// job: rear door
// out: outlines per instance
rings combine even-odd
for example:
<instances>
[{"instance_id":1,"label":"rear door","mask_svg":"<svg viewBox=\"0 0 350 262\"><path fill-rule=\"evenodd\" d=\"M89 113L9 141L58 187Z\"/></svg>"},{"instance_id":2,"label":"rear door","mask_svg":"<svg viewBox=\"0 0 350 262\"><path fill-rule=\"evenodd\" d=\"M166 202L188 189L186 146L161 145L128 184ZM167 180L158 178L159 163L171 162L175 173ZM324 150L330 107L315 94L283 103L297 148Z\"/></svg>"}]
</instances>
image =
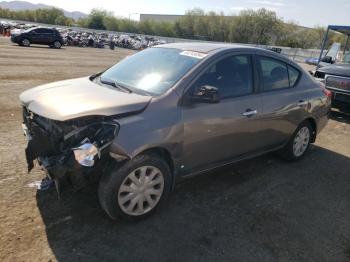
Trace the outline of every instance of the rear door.
<instances>
[{"instance_id":1,"label":"rear door","mask_svg":"<svg viewBox=\"0 0 350 262\"><path fill-rule=\"evenodd\" d=\"M261 103L259 95L255 93L253 71L253 55L249 54L234 54L226 56L211 64L197 79L188 91L187 95L193 96L201 86L208 85L218 88L220 99L220 103L203 103L193 102L183 107L182 114L184 124L183 167L186 172L205 168L209 166L228 161L232 159L252 152L256 149L255 138L254 134L256 130L256 114L261 110Z\"/></svg>"},{"instance_id":2,"label":"rear door","mask_svg":"<svg viewBox=\"0 0 350 262\"><path fill-rule=\"evenodd\" d=\"M308 104L307 98L304 94L303 89L298 86L301 73L299 70L281 60L272 57L259 55L257 58L257 66L259 74L260 89L262 101L262 110L259 121L261 145L265 150L271 149L282 145L287 142L290 137L305 114L305 109Z\"/></svg>"},{"instance_id":3,"label":"rear door","mask_svg":"<svg viewBox=\"0 0 350 262\"><path fill-rule=\"evenodd\" d=\"M52 44L54 36L54 34L53 30L46 28L42 28L40 29L41 39L41 43L44 44Z\"/></svg>"}]
</instances>

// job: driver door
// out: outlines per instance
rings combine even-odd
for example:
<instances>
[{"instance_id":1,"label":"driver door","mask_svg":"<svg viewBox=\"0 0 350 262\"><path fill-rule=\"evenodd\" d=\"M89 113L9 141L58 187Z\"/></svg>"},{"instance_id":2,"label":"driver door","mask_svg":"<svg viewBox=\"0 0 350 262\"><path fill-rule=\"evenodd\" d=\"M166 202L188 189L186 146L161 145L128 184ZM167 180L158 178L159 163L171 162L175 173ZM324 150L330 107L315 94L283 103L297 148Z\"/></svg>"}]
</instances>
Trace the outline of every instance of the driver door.
<instances>
[{"instance_id":1,"label":"driver door","mask_svg":"<svg viewBox=\"0 0 350 262\"><path fill-rule=\"evenodd\" d=\"M189 172L200 169L204 169L217 164L224 163L238 157L241 157L252 152L257 149L255 141L257 139L254 135L257 129L256 122L257 115L261 109L261 103L259 95L255 93L253 77L253 64L252 60L253 56L249 54L230 55L223 58L209 66L201 76L196 80L187 93L188 97L195 97L202 86L211 86L217 88L220 99L218 103L202 102L197 98L182 108L182 116L184 124L184 140L183 149L184 155L183 166L185 172Z\"/></svg>"},{"instance_id":2,"label":"driver door","mask_svg":"<svg viewBox=\"0 0 350 262\"><path fill-rule=\"evenodd\" d=\"M40 29L34 29L36 30L32 30L30 33L30 39L31 43L35 44L40 43Z\"/></svg>"}]
</instances>

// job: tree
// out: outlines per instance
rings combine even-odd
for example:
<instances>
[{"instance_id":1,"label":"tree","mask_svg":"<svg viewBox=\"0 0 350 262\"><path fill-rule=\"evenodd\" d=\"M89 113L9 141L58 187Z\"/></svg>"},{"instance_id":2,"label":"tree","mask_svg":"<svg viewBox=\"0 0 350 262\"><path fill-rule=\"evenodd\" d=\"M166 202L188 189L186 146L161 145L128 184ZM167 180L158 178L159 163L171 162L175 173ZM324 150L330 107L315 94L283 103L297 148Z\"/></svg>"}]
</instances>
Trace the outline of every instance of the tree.
<instances>
[{"instance_id":1,"label":"tree","mask_svg":"<svg viewBox=\"0 0 350 262\"><path fill-rule=\"evenodd\" d=\"M175 35L174 28L174 23L168 22L157 22L159 23L153 22L153 28L154 34L161 36L172 37L176 36Z\"/></svg>"},{"instance_id":2,"label":"tree","mask_svg":"<svg viewBox=\"0 0 350 262\"><path fill-rule=\"evenodd\" d=\"M112 15L106 15L108 16L104 17L103 22L104 25L107 30L112 31L118 31L119 29L119 19L115 17Z\"/></svg>"},{"instance_id":3,"label":"tree","mask_svg":"<svg viewBox=\"0 0 350 262\"><path fill-rule=\"evenodd\" d=\"M276 13L263 8L256 11L252 10L245 10L240 12L239 16L232 20L231 24L230 29L229 37L232 42L247 43L254 44L271 44L274 37L283 20L277 18Z\"/></svg>"},{"instance_id":4,"label":"tree","mask_svg":"<svg viewBox=\"0 0 350 262\"><path fill-rule=\"evenodd\" d=\"M208 12L198 8L187 11L185 15L181 17L175 22L159 22L151 20L140 22L119 17L115 17L113 13L102 9L93 9L90 13L88 17L75 21L65 16L62 10L56 8L18 11L14 11L0 8L0 17L14 19L69 26L75 23L81 27L95 29L133 33L138 33L161 36L229 42L269 45L276 45L293 47L298 48L320 48L326 31L323 27L317 26L313 29L300 27L296 23L292 22L285 23L282 19L277 17L276 13L265 9L241 11L238 16L226 16L222 13L212 11ZM345 44L345 36L335 32L330 32L327 48L336 41Z\"/></svg>"},{"instance_id":5,"label":"tree","mask_svg":"<svg viewBox=\"0 0 350 262\"><path fill-rule=\"evenodd\" d=\"M326 32L326 28L319 26L315 26L315 28L314 29L317 35L317 39L318 43L317 44L317 48L321 48L322 46L323 40Z\"/></svg>"},{"instance_id":6,"label":"tree","mask_svg":"<svg viewBox=\"0 0 350 262\"><path fill-rule=\"evenodd\" d=\"M143 34L152 35L159 33L154 31L154 26L155 22L151 20L147 20L139 23L138 28L139 29L138 31Z\"/></svg>"},{"instance_id":7,"label":"tree","mask_svg":"<svg viewBox=\"0 0 350 262\"><path fill-rule=\"evenodd\" d=\"M93 9L90 13L87 20L87 27L92 29L105 30L106 30L106 26L104 24L104 20L107 15L107 11L100 9Z\"/></svg>"},{"instance_id":8,"label":"tree","mask_svg":"<svg viewBox=\"0 0 350 262\"><path fill-rule=\"evenodd\" d=\"M0 8L0 17L11 19L14 19L28 21L50 24L70 25L73 23L73 19L64 16L63 10L56 8L44 9L28 10L16 11L12 11L8 9L4 9Z\"/></svg>"}]
</instances>

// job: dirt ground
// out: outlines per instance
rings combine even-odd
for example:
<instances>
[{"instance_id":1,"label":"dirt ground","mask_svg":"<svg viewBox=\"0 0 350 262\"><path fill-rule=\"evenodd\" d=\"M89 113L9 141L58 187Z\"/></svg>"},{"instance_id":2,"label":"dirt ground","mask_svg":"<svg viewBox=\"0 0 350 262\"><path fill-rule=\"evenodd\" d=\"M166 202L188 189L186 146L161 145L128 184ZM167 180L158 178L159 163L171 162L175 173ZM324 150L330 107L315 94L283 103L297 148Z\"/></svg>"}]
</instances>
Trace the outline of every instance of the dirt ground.
<instances>
[{"instance_id":1,"label":"dirt ground","mask_svg":"<svg viewBox=\"0 0 350 262\"><path fill-rule=\"evenodd\" d=\"M255 261L350 261L350 117L338 112L333 112L328 125L304 159L295 163L286 163L273 154L236 164L187 181L179 185L171 195L166 206L149 219L136 223L112 222L100 209L96 193L96 187L92 186L76 194L67 189L59 201L54 189L39 192L27 184L43 178L43 173L36 168L31 174L27 175L24 155L25 141L21 128L21 112L18 96L22 91L37 85L58 80L88 75L106 68L132 52L128 50L105 50L85 48L66 48L57 50L41 47L24 48L14 45L7 38L0 38L0 261Z\"/></svg>"}]
</instances>

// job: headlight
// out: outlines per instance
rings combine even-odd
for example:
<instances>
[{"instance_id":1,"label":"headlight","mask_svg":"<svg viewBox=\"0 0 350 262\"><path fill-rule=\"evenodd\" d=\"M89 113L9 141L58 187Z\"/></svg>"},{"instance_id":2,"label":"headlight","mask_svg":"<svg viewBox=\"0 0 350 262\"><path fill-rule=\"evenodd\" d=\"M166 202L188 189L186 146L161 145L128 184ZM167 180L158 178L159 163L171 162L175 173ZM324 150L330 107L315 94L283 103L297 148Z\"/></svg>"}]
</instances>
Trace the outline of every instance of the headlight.
<instances>
[{"instance_id":1,"label":"headlight","mask_svg":"<svg viewBox=\"0 0 350 262\"><path fill-rule=\"evenodd\" d=\"M86 143L74 149L73 148L74 155L76 160L79 164L83 166L90 167L94 165L94 158L98 153L99 152L98 148L94 145L90 143Z\"/></svg>"}]
</instances>

